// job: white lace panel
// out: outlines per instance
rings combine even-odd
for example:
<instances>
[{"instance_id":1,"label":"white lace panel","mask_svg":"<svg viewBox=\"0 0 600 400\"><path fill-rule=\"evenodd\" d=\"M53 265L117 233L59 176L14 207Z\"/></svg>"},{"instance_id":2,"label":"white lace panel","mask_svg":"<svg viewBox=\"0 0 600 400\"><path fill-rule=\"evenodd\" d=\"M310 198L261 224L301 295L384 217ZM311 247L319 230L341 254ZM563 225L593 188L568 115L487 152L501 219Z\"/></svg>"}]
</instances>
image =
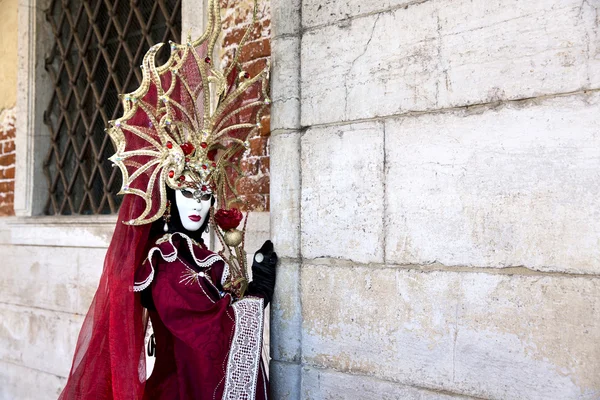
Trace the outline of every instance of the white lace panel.
<instances>
[{"instance_id":1,"label":"white lace panel","mask_svg":"<svg viewBox=\"0 0 600 400\"><path fill-rule=\"evenodd\" d=\"M225 386L222 400L255 400L255 395L260 361L263 331L263 298L248 297L236 302L232 305L235 315L235 330L229 354L227 365Z\"/></svg>"}]
</instances>

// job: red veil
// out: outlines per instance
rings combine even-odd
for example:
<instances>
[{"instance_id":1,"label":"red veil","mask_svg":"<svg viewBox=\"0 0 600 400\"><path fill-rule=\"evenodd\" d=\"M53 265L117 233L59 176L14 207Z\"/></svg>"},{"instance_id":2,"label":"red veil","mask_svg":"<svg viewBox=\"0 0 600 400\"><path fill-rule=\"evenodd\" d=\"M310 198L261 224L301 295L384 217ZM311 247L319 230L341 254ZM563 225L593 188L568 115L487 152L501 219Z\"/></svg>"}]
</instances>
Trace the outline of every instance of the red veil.
<instances>
[{"instance_id":1,"label":"red veil","mask_svg":"<svg viewBox=\"0 0 600 400\"><path fill-rule=\"evenodd\" d=\"M146 376L144 341L147 320L138 295L133 292L134 275L136 268L142 264L146 254L151 224L136 226L125 225L120 221L128 221L138 216L145 207L145 202L141 197L131 196L124 196L119 215L119 219L104 262L104 267L98 288L85 319L78 339L71 371L66 385L58 400L92 399L96 400L111 399L134 400L142 397Z\"/></svg>"}]
</instances>

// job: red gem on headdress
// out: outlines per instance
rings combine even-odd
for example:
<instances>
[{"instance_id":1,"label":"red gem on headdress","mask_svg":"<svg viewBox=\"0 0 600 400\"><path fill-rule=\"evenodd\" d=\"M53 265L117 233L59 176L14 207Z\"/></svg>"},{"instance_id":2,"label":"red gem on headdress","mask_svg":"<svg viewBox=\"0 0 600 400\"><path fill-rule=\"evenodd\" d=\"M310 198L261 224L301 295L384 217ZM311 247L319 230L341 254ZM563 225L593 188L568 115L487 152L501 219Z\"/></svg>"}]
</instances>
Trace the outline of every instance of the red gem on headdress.
<instances>
[{"instance_id":1,"label":"red gem on headdress","mask_svg":"<svg viewBox=\"0 0 600 400\"><path fill-rule=\"evenodd\" d=\"M206 147L207 149L207 145L208 146L206 142L202 142L201 145L201 147L205 149Z\"/></svg>"},{"instance_id":2,"label":"red gem on headdress","mask_svg":"<svg viewBox=\"0 0 600 400\"><path fill-rule=\"evenodd\" d=\"M195 149L195 147L189 142L187 142L183 144L182 143L181 148L186 156L192 153Z\"/></svg>"},{"instance_id":3,"label":"red gem on headdress","mask_svg":"<svg viewBox=\"0 0 600 400\"><path fill-rule=\"evenodd\" d=\"M203 163L202 168L206 170L208 168L206 164L204 164Z\"/></svg>"},{"instance_id":4,"label":"red gem on headdress","mask_svg":"<svg viewBox=\"0 0 600 400\"><path fill-rule=\"evenodd\" d=\"M218 165L214 162L212 164L213 169L214 168Z\"/></svg>"},{"instance_id":5,"label":"red gem on headdress","mask_svg":"<svg viewBox=\"0 0 600 400\"><path fill-rule=\"evenodd\" d=\"M207 186L203 185L201 188L201 190L205 192L206 190L207 192Z\"/></svg>"},{"instance_id":6,"label":"red gem on headdress","mask_svg":"<svg viewBox=\"0 0 600 400\"><path fill-rule=\"evenodd\" d=\"M186 176L182 175L178 178L180 182L181 182L185 181L185 177Z\"/></svg>"},{"instance_id":7,"label":"red gem on headdress","mask_svg":"<svg viewBox=\"0 0 600 400\"><path fill-rule=\"evenodd\" d=\"M244 78L248 79L250 76L251 75L247 72L244 73Z\"/></svg>"},{"instance_id":8,"label":"red gem on headdress","mask_svg":"<svg viewBox=\"0 0 600 400\"><path fill-rule=\"evenodd\" d=\"M174 171L170 170L168 174L170 178L173 178L174 174Z\"/></svg>"},{"instance_id":9,"label":"red gem on headdress","mask_svg":"<svg viewBox=\"0 0 600 400\"><path fill-rule=\"evenodd\" d=\"M187 163L191 162L190 161L190 160L187 156L185 159L186 164Z\"/></svg>"},{"instance_id":10,"label":"red gem on headdress","mask_svg":"<svg viewBox=\"0 0 600 400\"><path fill-rule=\"evenodd\" d=\"M205 60L206 63L210 63L211 62L211 58L210 57L206 57Z\"/></svg>"},{"instance_id":11,"label":"red gem on headdress","mask_svg":"<svg viewBox=\"0 0 600 400\"><path fill-rule=\"evenodd\" d=\"M173 146L171 142L167 142L166 145L166 146L168 149L172 149Z\"/></svg>"}]
</instances>

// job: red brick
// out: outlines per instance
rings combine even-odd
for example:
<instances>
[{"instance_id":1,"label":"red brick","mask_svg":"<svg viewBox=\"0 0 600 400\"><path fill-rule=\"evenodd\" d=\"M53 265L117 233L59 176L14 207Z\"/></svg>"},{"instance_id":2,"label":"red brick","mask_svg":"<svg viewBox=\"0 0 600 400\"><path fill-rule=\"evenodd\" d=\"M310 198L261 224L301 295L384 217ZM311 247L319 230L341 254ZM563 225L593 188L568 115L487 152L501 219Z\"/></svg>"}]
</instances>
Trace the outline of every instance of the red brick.
<instances>
[{"instance_id":1,"label":"red brick","mask_svg":"<svg viewBox=\"0 0 600 400\"><path fill-rule=\"evenodd\" d=\"M250 42L245 45L242 53L240 57L240 62L243 63L261 58L267 57L271 55L270 38L264 38L257 41Z\"/></svg>"},{"instance_id":2,"label":"red brick","mask_svg":"<svg viewBox=\"0 0 600 400\"><path fill-rule=\"evenodd\" d=\"M9 167L11 168L0 169L0 179L14 179L15 175L15 168L13 167Z\"/></svg>"},{"instance_id":3,"label":"red brick","mask_svg":"<svg viewBox=\"0 0 600 400\"><path fill-rule=\"evenodd\" d=\"M259 160L258 164L261 172L263 174L269 174L270 168L270 158L268 157L260 157Z\"/></svg>"},{"instance_id":4,"label":"red brick","mask_svg":"<svg viewBox=\"0 0 600 400\"><path fill-rule=\"evenodd\" d=\"M230 46L239 44L245 33L248 26L245 23L225 31L223 41L223 47L226 48ZM246 43L253 41L259 40L262 36L263 27L259 24L255 24L252 28L248 37Z\"/></svg>"},{"instance_id":5,"label":"red brick","mask_svg":"<svg viewBox=\"0 0 600 400\"><path fill-rule=\"evenodd\" d=\"M10 182L5 182L7 181L3 182L0 182L0 193L4 193L13 192L14 190L14 181Z\"/></svg>"},{"instance_id":6,"label":"red brick","mask_svg":"<svg viewBox=\"0 0 600 400\"><path fill-rule=\"evenodd\" d=\"M244 175L248 176L249 175L256 175L258 172L258 160L256 159L244 159L240 164L241 169L244 174Z\"/></svg>"},{"instance_id":7,"label":"red brick","mask_svg":"<svg viewBox=\"0 0 600 400\"><path fill-rule=\"evenodd\" d=\"M5 167L11 166L15 164L15 154L7 154L9 155L4 155L0 156L0 166L7 166Z\"/></svg>"},{"instance_id":8,"label":"red brick","mask_svg":"<svg viewBox=\"0 0 600 400\"><path fill-rule=\"evenodd\" d=\"M2 197L2 203L13 204L14 202L14 192L6 192L8 193L4 193Z\"/></svg>"},{"instance_id":9,"label":"red brick","mask_svg":"<svg viewBox=\"0 0 600 400\"><path fill-rule=\"evenodd\" d=\"M258 59L245 63L241 64L246 72L247 71L250 75L250 76L254 76L261 72L266 66L267 64L267 59L265 58L260 58L262 59Z\"/></svg>"},{"instance_id":10,"label":"red brick","mask_svg":"<svg viewBox=\"0 0 600 400\"><path fill-rule=\"evenodd\" d=\"M13 139L15 138L16 134L16 129L13 127L11 127L11 128L5 131L4 130L0 130L0 140Z\"/></svg>"},{"instance_id":11,"label":"red brick","mask_svg":"<svg viewBox=\"0 0 600 400\"><path fill-rule=\"evenodd\" d=\"M260 135L263 136L270 136L270 115L264 115L261 119L261 126ZM268 109L266 109L266 111L271 111Z\"/></svg>"},{"instance_id":12,"label":"red brick","mask_svg":"<svg viewBox=\"0 0 600 400\"><path fill-rule=\"evenodd\" d=\"M15 144L14 140L11 140L3 143L2 152L4 154L10 153L15 151Z\"/></svg>"},{"instance_id":13,"label":"red brick","mask_svg":"<svg viewBox=\"0 0 600 400\"><path fill-rule=\"evenodd\" d=\"M250 156L257 156L259 157L267 155L268 137L256 137L251 139L250 140Z\"/></svg>"},{"instance_id":14,"label":"red brick","mask_svg":"<svg viewBox=\"0 0 600 400\"><path fill-rule=\"evenodd\" d=\"M262 194L268 194L270 190L270 180L268 176L264 176L260 178L252 177L243 177L239 179L236 183L236 189L239 195Z\"/></svg>"},{"instance_id":15,"label":"red brick","mask_svg":"<svg viewBox=\"0 0 600 400\"><path fill-rule=\"evenodd\" d=\"M2 204L4 205L0 205L0 216L13 216L14 214L14 205L12 204Z\"/></svg>"}]
</instances>

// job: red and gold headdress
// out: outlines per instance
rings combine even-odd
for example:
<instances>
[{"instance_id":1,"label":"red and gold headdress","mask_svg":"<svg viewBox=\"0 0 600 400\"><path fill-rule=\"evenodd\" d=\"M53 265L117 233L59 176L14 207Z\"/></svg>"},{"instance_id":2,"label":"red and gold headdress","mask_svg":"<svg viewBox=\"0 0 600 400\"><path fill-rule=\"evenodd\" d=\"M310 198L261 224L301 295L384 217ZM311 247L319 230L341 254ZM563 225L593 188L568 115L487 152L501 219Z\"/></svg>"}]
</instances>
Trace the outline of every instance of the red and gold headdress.
<instances>
[{"instance_id":1,"label":"red and gold headdress","mask_svg":"<svg viewBox=\"0 0 600 400\"><path fill-rule=\"evenodd\" d=\"M171 56L163 66L155 66L155 56L163 44L154 45L144 57L142 66L143 78L141 85L136 91L122 96L124 115L111 123L108 131L117 151L110 159L122 171L123 181L120 193L140 196L145 200L146 208L137 218L122 222L132 225L152 223L163 215L167 206L166 186L174 189L191 188L199 195L208 192L214 193L220 205L225 208L237 195L232 178L239 170L238 164L242 155L249 147L248 139L260 129L260 120L264 109L270 102L267 93L269 65L254 76L241 69L239 60L251 31L251 25L241 40L232 59L222 69L213 59L213 54L221 29L219 1L209 0L208 27L202 36L193 42L189 37L186 44L171 43Z\"/></svg>"},{"instance_id":2,"label":"red and gold headdress","mask_svg":"<svg viewBox=\"0 0 600 400\"><path fill-rule=\"evenodd\" d=\"M157 220L164 214L167 207L167 187L174 189L190 188L198 199L207 193L215 194L221 210L211 217L211 222L224 248L220 253L229 263L231 275L230 284L241 297L247 283L246 260L243 244L245 225L241 232L234 228L221 226L222 232L217 227L220 220L230 221L232 214L239 224L241 214L236 210L227 210L230 203L238 198L233 180L240 172L239 161L249 147L248 139L258 132L263 111L270 102L267 94L269 65L252 77L240 67L239 61L254 24L248 27L231 60L222 68L212 58L221 30L219 0L208 0L208 27L201 37L193 41L189 37L186 44L170 43L171 55L163 66L156 66L155 57L162 44L154 45L144 57L142 66L143 78L141 85L137 90L122 97L124 115L111 123L108 131L117 151L110 159L122 171L123 181L120 193L141 197L145 203L145 209L132 219L122 222L129 225L144 225ZM256 22L256 0L252 20Z\"/></svg>"}]
</instances>

